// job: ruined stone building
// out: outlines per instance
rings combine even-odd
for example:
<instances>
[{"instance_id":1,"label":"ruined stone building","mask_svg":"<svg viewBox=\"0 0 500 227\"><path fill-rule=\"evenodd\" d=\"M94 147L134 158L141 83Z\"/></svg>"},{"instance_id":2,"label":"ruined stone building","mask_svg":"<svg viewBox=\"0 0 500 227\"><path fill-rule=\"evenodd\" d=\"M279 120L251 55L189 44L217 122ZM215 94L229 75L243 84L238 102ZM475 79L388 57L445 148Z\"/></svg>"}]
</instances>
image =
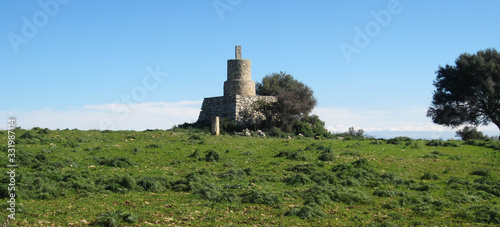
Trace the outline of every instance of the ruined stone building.
<instances>
[{"instance_id":1,"label":"ruined stone building","mask_svg":"<svg viewBox=\"0 0 500 227\"><path fill-rule=\"evenodd\" d=\"M205 98L204 99L199 117L198 122L209 122L212 118L217 116L223 119L233 120L244 124L252 120L246 118L255 118L259 117L255 111L253 111L253 103L258 100L262 100L266 102L275 102L277 97L271 96L256 96L255 83L251 78L251 60L247 59L241 59L241 46L235 46L235 59L231 59L227 60L227 79L224 83L224 96Z\"/></svg>"}]
</instances>

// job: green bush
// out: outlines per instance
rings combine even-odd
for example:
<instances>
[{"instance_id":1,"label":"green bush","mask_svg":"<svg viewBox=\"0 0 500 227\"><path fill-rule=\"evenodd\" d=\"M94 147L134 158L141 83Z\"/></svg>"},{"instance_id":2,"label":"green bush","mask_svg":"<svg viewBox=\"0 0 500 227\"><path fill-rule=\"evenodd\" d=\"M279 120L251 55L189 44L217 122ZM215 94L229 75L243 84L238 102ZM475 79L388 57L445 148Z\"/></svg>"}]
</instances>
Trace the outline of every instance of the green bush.
<instances>
[{"instance_id":1,"label":"green bush","mask_svg":"<svg viewBox=\"0 0 500 227\"><path fill-rule=\"evenodd\" d=\"M484 176L489 176L490 174L490 170L488 169L478 169L474 170L472 173L471 171L471 175Z\"/></svg>"},{"instance_id":2,"label":"green bush","mask_svg":"<svg viewBox=\"0 0 500 227\"><path fill-rule=\"evenodd\" d=\"M293 175L285 178L284 181L287 184L292 186L296 186L305 185L311 183L312 181L308 176L302 173L298 173L298 174Z\"/></svg>"},{"instance_id":3,"label":"green bush","mask_svg":"<svg viewBox=\"0 0 500 227\"><path fill-rule=\"evenodd\" d=\"M138 221L138 220L137 216L130 212L118 210L116 211L111 211L104 213L100 214L100 215L92 224L94 225L110 227L115 227L122 226L124 222L125 223L134 223Z\"/></svg>"},{"instance_id":4,"label":"green bush","mask_svg":"<svg viewBox=\"0 0 500 227\"><path fill-rule=\"evenodd\" d=\"M317 185L306 191L304 198L304 204L309 206L322 205L331 203L336 202L341 202L347 204L366 204L370 203L371 199L365 192L357 190L349 190L345 188L336 186L321 186Z\"/></svg>"},{"instance_id":5,"label":"green bush","mask_svg":"<svg viewBox=\"0 0 500 227\"><path fill-rule=\"evenodd\" d=\"M437 175L426 172L420 179L427 180L437 180L440 178Z\"/></svg>"},{"instance_id":6,"label":"green bush","mask_svg":"<svg viewBox=\"0 0 500 227\"><path fill-rule=\"evenodd\" d=\"M161 148L161 145L154 143L156 144L150 144L144 147L147 148Z\"/></svg>"},{"instance_id":7,"label":"green bush","mask_svg":"<svg viewBox=\"0 0 500 227\"><path fill-rule=\"evenodd\" d=\"M489 205L473 206L472 206L467 209L463 210L456 215L458 217L466 220L473 221L478 223L499 224L500 224L500 212L499 208L488 204Z\"/></svg>"},{"instance_id":8,"label":"green bush","mask_svg":"<svg viewBox=\"0 0 500 227\"><path fill-rule=\"evenodd\" d=\"M388 189L378 189L374 191L373 195L381 197L393 197L400 196L404 195L404 193L396 191L395 191Z\"/></svg>"},{"instance_id":9,"label":"green bush","mask_svg":"<svg viewBox=\"0 0 500 227\"><path fill-rule=\"evenodd\" d=\"M463 141L476 140L485 140L489 138L486 136L481 132L477 130L477 127L476 127L467 126L460 130L457 130L456 132L456 136L460 137Z\"/></svg>"},{"instance_id":10,"label":"green bush","mask_svg":"<svg viewBox=\"0 0 500 227\"><path fill-rule=\"evenodd\" d=\"M132 166L135 164L129 159L125 157L100 157L95 159L99 165L102 165L112 167L127 167Z\"/></svg>"},{"instance_id":11,"label":"green bush","mask_svg":"<svg viewBox=\"0 0 500 227\"><path fill-rule=\"evenodd\" d=\"M388 140L387 139L387 144L389 144L398 145L404 142L412 141L412 139L408 137L394 137L396 138L392 138Z\"/></svg>"},{"instance_id":12,"label":"green bush","mask_svg":"<svg viewBox=\"0 0 500 227\"><path fill-rule=\"evenodd\" d=\"M316 171L316 168L314 164L300 164L287 168L288 172L289 171L306 174L310 174Z\"/></svg>"},{"instance_id":13,"label":"green bush","mask_svg":"<svg viewBox=\"0 0 500 227\"><path fill-rule=\"evenodd\" d=\"M287 137L287 134L283 132L280 128L276 127L272 127L274 128L271 128L268 134L269 136L274 137L284 138Z\"/></svg>"},{"instance_id":14,"label":"green bush","mask_svg":"<svg viewBox=\"0 0 500 227\"><path fill-rule=\"evenodd\" d=\"M156 192L160 192L165 190L168 183L165 178L150 176L142 176L137 178L137 185L141 187L143 190L147 191Z\"/></svg>"},{"instance_id":15,"label":"green bush","mask_svg":"<svg viewBox=\"0 0 500 227\"><path fill-rule=\"evenodd\" d=\"M318 158L318 160L325 161L332 161L336 159L336 157L333 152L324 152L326 153L322 153Z\"/></svg>"},{"instance_id":16,"label":"green bush","mask_svg":"<svg viewBox=\"0 0 500 227\"><path fill-rule=\"evenodd\" d=\"M291 160L303 161L307 160L307 158L304 152L305 151L300 150L292 151L284 150L282 151L281 151L276 155L273 157L284 157Z\"/></svg>"},{"instance_id":17,"label":"green bush","mask_svg":"<svg viewBox=\"0 0 500 227\"><path fill-rule=\"evenodd\" d=\"M246 192L241 195L242 201L242 203L246 203L265 204L271 206L276 206L280 203L281 199L278 195L261 190L251 190L247 192Z\"/></svg>"},{"instance_id":18,"label":"green bush","mask_svg":"<svg viewBox=\"0 0 500 227\"><path fill-rule=\"evenodd\" d=\"M216 162L221 160L221 157L219 152L212 150L207 150L205 153L205 155L204 160L208 162Z\"/></svg>"},{"instance_id":19,"label":"green bush","mask_svg":"<svg viewBox=\"0 0 500 227\"><path fill-rule=\"evenodd\" d=\"M305 206L292 208L284 214L286 215L284 216L296 216L302 219L303 219L322 218L326 216L326 215L322 210L320 206L313 206L303 205Z\"/></svg>"}]
</instances>

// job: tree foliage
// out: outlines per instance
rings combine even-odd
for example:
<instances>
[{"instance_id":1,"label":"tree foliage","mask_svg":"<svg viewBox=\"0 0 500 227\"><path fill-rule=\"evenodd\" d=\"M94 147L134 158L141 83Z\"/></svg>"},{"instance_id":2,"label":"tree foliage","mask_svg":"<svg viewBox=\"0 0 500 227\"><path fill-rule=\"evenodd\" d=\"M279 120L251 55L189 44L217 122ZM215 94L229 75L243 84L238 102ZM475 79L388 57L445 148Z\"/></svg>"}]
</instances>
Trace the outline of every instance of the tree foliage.
<instances>
[{"instance_id":1,"label":"tree foliage","mask_svg":"<svg viewBox=\"0 0 500 227\"><path fill-rule=\"evenodd\" d=\"M472 140L485 140L489 138L482 133L483 132L478 131L476 127L467 126L460 130L458 130L456 131L456 135L460 137L463 141Z\"/></svg>"},{"instance_id":2,"label":"tree foliage","mask_svg":"<svg viewBox=\"0 0 500 227\"><path fill-rule=\"evenodd\" d=\"M313 90L303 83L298 81L285 72L267 74L263 79L261 83L256 84L257 95L277 96L277 102L271 103L261 102L257 102L254 109L263 115L265 120L259 123L263 127L273 128L281 130L288 133L292 132L298 135L310 136L327 137L331 135L325 128L324 122L320 120L318 116L310 114L317 102L313 94Z\"/></svg>"},{"instance_id":3,"label":"tree foliage","mask_svg":"<svg viewBox=\"0 0 500 227\"><path fill-rule=\"evenodd\" d=\"M483 51L479 51L475 54L464 53L459 56L453 65L440 66L437 72L437 78L434 83L436 89L433 95L432 106L428 109L427 116L431 118L434 123L447 126L457 127L463 124L482 125L486 125L492 122L500 128L500 54L494 49L488 49Z\"/></svg>"},{"instance_id":4,"label":"tree foliage","mask_svg":"<svg viewBox=\"0 0 500 227\"><path fill-rule=\"evenodd\" d=\"M276 103L262 106L259 107L260 111L266 115L270 122L286 131L290 131L293 130L294 121L300 119L305 116L308 116L317 103L316 99L313 95L313 91L305 84L294 79L291 75L285 72L275 73L267 75L263 78L262 83L256 83L256 91L258 95L276 96L278 100Z\"/></svg>"}]
</instances>

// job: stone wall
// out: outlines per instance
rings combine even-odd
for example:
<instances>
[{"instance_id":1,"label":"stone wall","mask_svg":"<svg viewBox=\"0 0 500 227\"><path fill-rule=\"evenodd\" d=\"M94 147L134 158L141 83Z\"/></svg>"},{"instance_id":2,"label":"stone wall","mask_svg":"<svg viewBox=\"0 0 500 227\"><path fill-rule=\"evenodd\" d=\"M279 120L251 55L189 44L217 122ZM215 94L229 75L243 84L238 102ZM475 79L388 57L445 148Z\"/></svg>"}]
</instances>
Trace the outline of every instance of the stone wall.
<instances>
[{"instance_id":1,"label":"stone wall","mask_svg":"<svg viewBox=\"0 0 500 227\"><path fill-rule=\"evenodd\" d=\"M225 96L206 98L204 99L199 117L198 122L204 122L210 121L211 117L218 116L223 119L227 119L234 120L241 123L251 122L253 118L258 118L257 114L252 108L254 102L258 100L263 100L266 102L275 102L277 101L276 97L272 96L258 96L236 95L231 95L229 96Z\"/></svg>"}]
</instances>

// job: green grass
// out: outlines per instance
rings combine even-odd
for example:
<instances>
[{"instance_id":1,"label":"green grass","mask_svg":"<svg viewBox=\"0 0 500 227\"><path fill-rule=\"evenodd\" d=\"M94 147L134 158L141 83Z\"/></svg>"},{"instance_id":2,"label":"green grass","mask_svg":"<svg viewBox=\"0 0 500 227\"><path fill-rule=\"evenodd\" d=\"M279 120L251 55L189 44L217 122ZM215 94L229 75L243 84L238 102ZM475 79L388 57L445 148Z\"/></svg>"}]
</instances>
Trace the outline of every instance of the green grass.
<instances>
[{"instance_id":1,"label":"green grass","mask_svg":"<svg viewBox=\"0 0 500 227\"><path fill-rule=\"evenodd\" d=\"M205 133L185 130L171 131L154 130L141 132L131 131L106 131L50 130L42 129L26 130L16 129L16 161L19 166L16 171L17 214L12 226L86 226L139 226L151 224L178 226L250 226L259 225L297 226L301 225L316 226L383 226L500 225L500 153L497 142L473 143L414 140L404 137L387 140L317 140L309 138L284 139L222 135L217 137ZM6 173L7 155L7 133L0 134L2 172ZM0 197L7 201L7 174L1 174ZM8 204L3 203L0 213L3 219L10 213L6 209Z\"/></svg>"}]
</instances>

